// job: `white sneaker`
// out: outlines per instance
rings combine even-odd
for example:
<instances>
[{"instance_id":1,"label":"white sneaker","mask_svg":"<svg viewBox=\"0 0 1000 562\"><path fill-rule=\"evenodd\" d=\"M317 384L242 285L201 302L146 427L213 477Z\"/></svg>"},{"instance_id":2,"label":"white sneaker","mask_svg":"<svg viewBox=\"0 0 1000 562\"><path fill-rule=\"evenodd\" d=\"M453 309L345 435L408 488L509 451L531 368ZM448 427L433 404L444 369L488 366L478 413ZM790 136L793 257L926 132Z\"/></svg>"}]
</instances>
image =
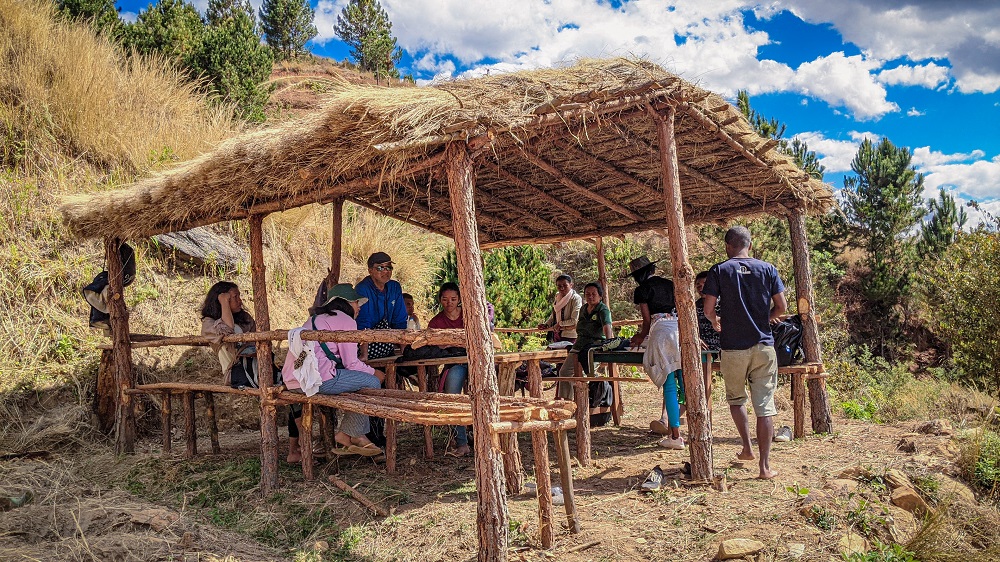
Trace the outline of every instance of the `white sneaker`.
<instances>
[{"instance_id":1,"label":"white sneaker","mask_svg":"<svg viewBox=\"0 0 1000 562\"><path fill-rule=\"evenodd\" d=\"M684 439L680 438L674 439L668 436L658 441L658 445L665 448L675 450L683 450L685 445Z\"/></svg>"}]
</instances>

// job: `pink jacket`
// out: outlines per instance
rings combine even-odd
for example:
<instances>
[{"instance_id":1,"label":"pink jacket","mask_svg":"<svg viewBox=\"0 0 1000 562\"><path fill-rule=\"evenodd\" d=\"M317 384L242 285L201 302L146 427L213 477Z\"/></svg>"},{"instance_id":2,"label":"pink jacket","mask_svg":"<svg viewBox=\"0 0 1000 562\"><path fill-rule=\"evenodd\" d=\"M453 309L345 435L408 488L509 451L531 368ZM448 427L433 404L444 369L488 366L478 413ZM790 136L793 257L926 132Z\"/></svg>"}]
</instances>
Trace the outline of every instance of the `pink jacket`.
<instances>
[{"instance_id":1,"label":"pink jacket","mask_svg":"<svg viewBox=\"0 0 1000 562\"><path fill-rule=\"evenodd\" d=\"M358 343L341 343L327 342L327 346L332 352L340 357L345 368L374 375L375 369L358 359ZM337 312L334 316L323 314L315 317L316 330L357 330L357 323L353 318L341 312ZM329 359L318 342L313 342L315 352L322 381L333 379L336 375L336 367L334 362ZM283 380L287 388L292 389L300 388L299 384L293 375L295 357L288 353L282 369ZM305 321L302 326L305 330L313 330L311 319Z\"/></svg>"}]
</instances>

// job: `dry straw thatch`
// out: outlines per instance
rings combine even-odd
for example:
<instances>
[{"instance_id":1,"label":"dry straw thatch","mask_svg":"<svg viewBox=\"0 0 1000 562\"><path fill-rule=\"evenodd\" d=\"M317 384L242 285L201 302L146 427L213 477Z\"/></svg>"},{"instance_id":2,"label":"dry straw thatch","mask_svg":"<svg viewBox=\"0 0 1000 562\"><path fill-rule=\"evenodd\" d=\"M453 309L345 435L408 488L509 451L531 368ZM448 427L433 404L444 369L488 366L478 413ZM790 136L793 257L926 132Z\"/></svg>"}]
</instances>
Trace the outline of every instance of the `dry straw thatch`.
<instances>
[{"instance_id":1,"label":"dry straw thatch","mask_svg":"<svg viewBox=\"0 0 1000 562\"><path fill-rule=\"evenodd\" d=\"M124 189L70 199L61 207L69 227L80 237L110 236L139 237L343 198L450 237L452 233L449 201L442 157L447 142L468 140L476 161L476 197L481 243L485 246L565 240L662 228L665 215L656 129L648 108L676 107L675 131L685 212L690 224L762 213L786 214L794 206L820 212L834 203L829 187L798 169L788 157L774 150L775 142L759 137L735 108L722 99L650 63L625 59L583 60L575 65L450 82L419 89L342 85L326 100L321 110L306 118L229 140L213 151L177 168Z\"/></svg>"}]
</instances>

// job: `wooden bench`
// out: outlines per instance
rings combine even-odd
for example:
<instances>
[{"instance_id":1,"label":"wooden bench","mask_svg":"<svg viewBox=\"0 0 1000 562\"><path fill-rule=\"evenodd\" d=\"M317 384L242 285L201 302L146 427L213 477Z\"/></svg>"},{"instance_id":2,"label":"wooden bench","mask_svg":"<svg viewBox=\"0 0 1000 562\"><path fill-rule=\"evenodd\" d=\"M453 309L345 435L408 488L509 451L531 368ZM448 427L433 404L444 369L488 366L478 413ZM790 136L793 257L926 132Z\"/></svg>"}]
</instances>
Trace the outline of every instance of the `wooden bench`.
<instances>
[{"instance_id":1,"label":"wooden bench","mask_svg":"<svg viewBox=\"0 0 1000 562\"><path fill-rule=\"evenodd\" d=\"M368 389L353 393L308 396L276 387L274 395L275 405L298 403L303 405L301 439L303 477L308 481L314 480L312 441L313 407L321 406L385 418L387 422L386 468L393 473L396 463L396 446L394 432L389 442L388 428L399 422L415 423L428 427L436 425L469 425L473 422L471 398L467 395L418 392L390 389ZM574 403L561 400L545 400L540 398L540 373L531 398L500 397L500 421L492 424L490 438L497 447L501 438L511 436L516 450L516 432L531 431L539 506L539 523L543 542L548 549L552 540L552 503L547 432L555 432L557 458L569 530L579 532L573 488L567 431L576 427ZM204 397L213 453L220 453L214 406L214 393L231 394L262 398L258 389L236 389L222 385L191 383L153 383L125 390L129 394L159 394L161 401L161 414L163 418L163 454L170 452L172 396L181 395L184 403L186 448L185 458L197 455L197 435L195 425L195 397Z\"/></svg>"}]
</instances>

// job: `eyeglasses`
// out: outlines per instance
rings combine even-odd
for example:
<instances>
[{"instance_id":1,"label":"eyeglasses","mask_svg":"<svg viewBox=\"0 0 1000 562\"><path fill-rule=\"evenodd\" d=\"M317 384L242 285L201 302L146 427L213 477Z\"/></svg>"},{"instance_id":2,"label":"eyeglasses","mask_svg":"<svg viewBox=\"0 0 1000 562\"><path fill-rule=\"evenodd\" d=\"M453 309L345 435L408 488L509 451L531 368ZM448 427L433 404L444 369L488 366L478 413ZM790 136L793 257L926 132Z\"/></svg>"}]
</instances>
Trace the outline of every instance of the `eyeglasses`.
<instances>
[{"instance_id":1,"label":"eyeglasses","mask_svg":"<svg viewBox=\"0 0 1000 562\"><path fill-rule=\"evenodd\" d=\"M387 271L393 271L393 266L391 265L377 265L373 267L375 270L380 272Z\"/></svg>"}]
</instances>

